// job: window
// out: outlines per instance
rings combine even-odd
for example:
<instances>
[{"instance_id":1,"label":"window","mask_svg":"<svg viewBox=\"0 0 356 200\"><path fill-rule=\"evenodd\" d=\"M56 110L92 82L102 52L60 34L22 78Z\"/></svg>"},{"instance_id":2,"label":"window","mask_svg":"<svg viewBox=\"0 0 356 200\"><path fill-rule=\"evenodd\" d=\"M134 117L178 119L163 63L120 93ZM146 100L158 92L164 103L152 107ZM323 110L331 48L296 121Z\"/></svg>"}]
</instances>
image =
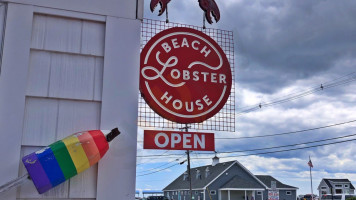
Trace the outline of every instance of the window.
<instances>
[{"instance_id":1,"label":"window","mask_svg":"<svg viewBox=\"0 0 356 200\"><path fill-rule=\"evenodd\" d=\"M342 189L335 189L335 193L338 194L342 194L342 192L343 194Z\"/></svg>"},{"instance_id":2,"label":"window","mask_svg":"<svg viewBox=\"0 0 356 200\"><path fill-rule=\"evenodd\" d=\"M327 193L324 189L323 191L322 189L321 194L327 194Z\"/></svg>"},{"instance_id":3,"label":"window","mask_svg":"<svg viewBox=\"0 0 356 200\"><path fill-rule=\"evenodd\" d=\"M292 195L292 192L290 191L286 191L286 195Z\"/></svg>"},{"instance_id":4,"label":"window","mask_svg":"<svg viewBox=\"0 0 356 200\"><path fill-rule=\"evenodd\" d=\"M342 185L335 185L335 187L342 187Z\"/></svg>"},{"instance_id":5,"label":"window","mask_svg":"<svg viewBox=\"0 0 356 200\"><path fill-rule=\"evenodd\" d=\"M197 169L196 172L196 179L201 179L201 175L200 170Z\"/></svg>"},{"instance_id":6,"label":"window","mask_svg":"<svg viewBox=\"0 0 356 200\"><path fill-rule=\"evenodd\" d=\"M216 195L216 190L211 190L210 193L212 195Z\"/></svg>"},{"instance_id":7,"label":"window","mask_svg":"<svg viewBox=\"0 0 356 200\"><path fill-rule=\"evenodd\" d=\"M344 187L347 188L348 188L348 185L345 184Z\"/></svg>"},{"instance_id":8,"label":"window","mask_svg":"<svg viewBox=\"0 0 356 200\"><path fill-rule=\"evenodd\" d=\"M186 172L184 172L183 177L183 181L189 180L188 179L188 173Z\"/></svg>"},{"instance_id":9,"label":"window","mask_svg":"<svg viewBox=\"0 0 356 200\"><path fill-rule=\"evenodd\" d=\"M257 191L257 195L262 195L262 191Z\"/></svg>"},{"instance_id":10,"label":"window","mask_svg":"<svg viewBox=\"0 0 356 200\"><path fill-rule=\"evenodd\" d=\"M198 191L195 191L195 195L198 195Z\"/></svg>"},{"instance_id":11,"label":"window","mask_svg":"<svg viewBox=\"0 0 356 200\"><path fill-rule=\"evenodd\" d=\"M328 188L324 186L320 188L323 190L326 190Z\"/></svg>"}]
</instances>

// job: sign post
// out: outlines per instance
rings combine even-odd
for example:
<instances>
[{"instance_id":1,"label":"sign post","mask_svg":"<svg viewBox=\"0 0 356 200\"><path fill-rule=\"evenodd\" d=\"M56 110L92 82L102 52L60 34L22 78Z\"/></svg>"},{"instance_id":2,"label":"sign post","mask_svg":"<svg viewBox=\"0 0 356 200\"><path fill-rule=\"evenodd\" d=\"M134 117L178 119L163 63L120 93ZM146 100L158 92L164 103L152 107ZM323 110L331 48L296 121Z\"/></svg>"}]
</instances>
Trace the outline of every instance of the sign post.
<instances>
[{"instance_id":1,"label":"sign post","mask_svg":"<svg viewBox=\"0 0 356 200\"><path fill-rule=\"evenodd\" d=\"M141 52L140 77L140 90L142 96L151 109L162 117L174 122L185 124L184 128L185 132L161 131L151 131L145 130L144 135L144 149L186 150L188 164L187 169L189 177L190 186L190 199L193 199L190 166L190 150L209 151L215 151L214 134L208 133L198 133L188 132L188 123L199 123L211 118L223 108L229 97L232 85L232 76L229 62L220 46L211 38L205 34L194 29L181 27L175 27L163 31L154 36L146 45Z\"/></svg>"}]
</instances>

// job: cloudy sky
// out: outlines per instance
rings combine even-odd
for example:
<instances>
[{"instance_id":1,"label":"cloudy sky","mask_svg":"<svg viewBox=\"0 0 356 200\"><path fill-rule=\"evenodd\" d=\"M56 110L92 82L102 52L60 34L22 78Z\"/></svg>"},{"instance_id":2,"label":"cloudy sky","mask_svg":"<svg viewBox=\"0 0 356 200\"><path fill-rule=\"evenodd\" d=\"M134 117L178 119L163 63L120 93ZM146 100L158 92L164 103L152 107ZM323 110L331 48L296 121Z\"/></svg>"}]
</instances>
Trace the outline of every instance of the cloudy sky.
<instances>
[{"instance_id":1,"label":"cloudy sky","mask_svg":"<svg viewBox=\"0 0 356 200\"><path fill-rule=\"evenodd\" d=\"M236 132L217 132L215 137L233 137L256 136L289 132L342 123L356 120L356 29L356 1L308 0L216 0L222 17L219 22L206 27L233 31L235 48L236 106ZM286 184L299 187L298 194L310 193L309 168L307 164L310 155L314 165L313 172L313 183L314 193L319 193L316 189L322 178L349 178L356 186L356 141L272 154L245 156L233 156L247 153L229 154L218 154L222 161L238 160L254 174L266 174L271 175ZM272 147L320 140L355 134L356 121L332 127L280 136L249 139L229 140L216 140L216 150L220 152ZM178 162L176 158L162 157L146 159L138 159L137 174L137 189L160 190L186 170L186 164L169 167L184 160L183 152L172 152L145 150L139 145L137 155L182 153ZM173 22L202 26L202 12L196 0L172 0L169 4L169 19ZM248 108L255 108L259 104L263 105L282 99L299 96L304 96L294 100L261 108L249 113L243 112ZM157 17L158 7L153 14L149 8L150 0L145 0L144 18L165 20L165 16ZM356 139L355 136L340 139L304 145L304 147L352 139ZM211 160L197 160L192 160L192 167L211 164ZM191 158L207 157L193 152ZM139 130L139 140L142 140L142 129ZM324 90L315 90L323 84ZM298 149L302 146L290 147ZM154 170L162 170L156 174Z\"/></svg>"}]
</instances>

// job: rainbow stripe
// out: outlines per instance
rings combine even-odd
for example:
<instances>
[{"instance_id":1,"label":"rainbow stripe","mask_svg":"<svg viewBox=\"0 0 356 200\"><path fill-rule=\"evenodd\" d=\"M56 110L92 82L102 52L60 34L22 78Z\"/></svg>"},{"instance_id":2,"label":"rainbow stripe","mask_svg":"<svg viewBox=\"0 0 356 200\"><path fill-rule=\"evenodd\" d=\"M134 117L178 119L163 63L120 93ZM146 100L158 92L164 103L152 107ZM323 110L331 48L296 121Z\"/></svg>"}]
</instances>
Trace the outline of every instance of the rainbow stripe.
<instances>
[{"instance_id":1,"label":"rainbow stripe","mask_svg":"<svg viewBox=\"0 0 356 200\"><path fill-rule=\"evenodd\" d=\"M31 178L39 193L41 194L67 180L77 174L82 172L98 162L105 154L109 148L109 146L105 136L101 130L95 130L75 134L74 134L62 140L56 142L38 151L23 157L22 160Z\"/></svg>"}]
</instances>

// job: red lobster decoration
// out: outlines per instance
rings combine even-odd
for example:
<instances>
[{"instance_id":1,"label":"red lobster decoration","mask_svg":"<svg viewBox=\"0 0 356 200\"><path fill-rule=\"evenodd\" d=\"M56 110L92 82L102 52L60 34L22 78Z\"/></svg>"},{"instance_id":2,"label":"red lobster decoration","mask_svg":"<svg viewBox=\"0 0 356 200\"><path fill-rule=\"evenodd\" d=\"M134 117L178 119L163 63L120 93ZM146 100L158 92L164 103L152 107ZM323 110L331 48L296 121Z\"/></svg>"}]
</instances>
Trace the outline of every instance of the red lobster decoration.
<instances>
[{"instance_id":1,"label":"red lobster decoration","mask_svg":"<svg viewBox=\"0 0 356 200\"><path fill-rule=\"evenodd\" d=\"M162 15L165 10L166 10L167 6L167 4L171 1L169 0L151 0L150 7L152 13L157 6L159 2L159 5L160 3L161 9L159 11L159 12L158 16Z\"/></svg>"},{"instance_id":2,"label":"red lobster decoration","mask_svg":"<svg viewBox=\"0 0 356 200\"><path fill-rule=\"evenodd\" d=\"M215 1L213 0L199 0L199 5L204 12L205 12L205 16L208 22L208 23L212 24L213 22L211 17L211 13L213 15L217 23L220 19L220 12L218 7Z\"/></svg>"},{"instance_id":3,"label":"red lobster decoration","mask_svg":"<svg viewBox=\"0 0 356 200\"><path fill-rule=\"evenodd\" d=\"M205 18L207 19L208 23L212 24L213 23L211 15L212 14L215 19L215 20L217 23L220 19L220 12L215 0L197 0L199 1L199 5L201 8L205 13ZM159 3L161 7L161 8L159 11L159 16L163 14L163 12L165 12L167 8L167 4L172 0L151 0L150 7L152 13Z\"/></svg>"}]
</instances>

